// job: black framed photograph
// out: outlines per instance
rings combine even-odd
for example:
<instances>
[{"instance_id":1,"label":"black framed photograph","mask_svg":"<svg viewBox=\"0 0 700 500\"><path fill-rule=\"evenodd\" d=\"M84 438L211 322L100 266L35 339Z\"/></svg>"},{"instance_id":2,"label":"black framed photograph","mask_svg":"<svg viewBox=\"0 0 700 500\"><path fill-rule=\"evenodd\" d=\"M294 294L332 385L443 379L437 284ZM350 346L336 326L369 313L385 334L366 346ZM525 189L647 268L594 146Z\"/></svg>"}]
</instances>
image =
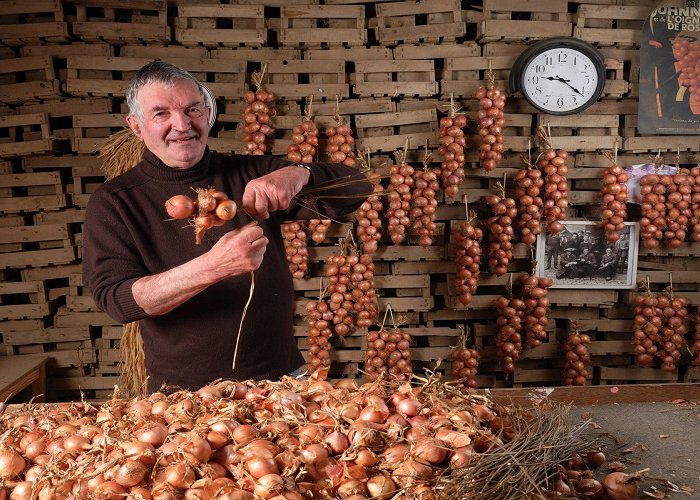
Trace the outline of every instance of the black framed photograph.
<instances>
[{"instance_id":1,"label":"black framed photograph","mask_svg":"<svg viewBox=\"0 0 700 500\"><path fill-rule=\"evenodd\" d=\"M625 229L621 231L619 239L613 243L606 240L603 230L595 223L588 221L562 221L564 228L558 235L546 234L544 230L538 237L537 246L537 275L550 278L553 282L552 288L627 289L636 288L636 280L639 237L639 227L637 222L625 222Z\"/></svg>"}]
</instances>

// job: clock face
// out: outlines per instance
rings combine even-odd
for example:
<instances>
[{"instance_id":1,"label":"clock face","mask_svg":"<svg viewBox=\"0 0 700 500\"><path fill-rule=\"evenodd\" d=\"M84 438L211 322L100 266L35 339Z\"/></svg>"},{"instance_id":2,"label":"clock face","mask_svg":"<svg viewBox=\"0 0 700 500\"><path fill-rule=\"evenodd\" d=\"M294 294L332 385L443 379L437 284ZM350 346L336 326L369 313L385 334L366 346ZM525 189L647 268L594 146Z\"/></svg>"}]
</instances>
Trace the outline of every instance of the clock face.
<instances>
[{"instance_id":1,"label":"clock face","mask_svg":"<svg viewBox=\"0 0 700 500\"><path fill-rule=\"evenodd\" d=\"M521 81L521 90L534 106L543 111L554 114L569 114L586 107L599 98L602 85L594 61L587 55L578 50L568 47L556 47L541 52L528 61L523 69L523 75Z\"/></svg>"}]
</instances>

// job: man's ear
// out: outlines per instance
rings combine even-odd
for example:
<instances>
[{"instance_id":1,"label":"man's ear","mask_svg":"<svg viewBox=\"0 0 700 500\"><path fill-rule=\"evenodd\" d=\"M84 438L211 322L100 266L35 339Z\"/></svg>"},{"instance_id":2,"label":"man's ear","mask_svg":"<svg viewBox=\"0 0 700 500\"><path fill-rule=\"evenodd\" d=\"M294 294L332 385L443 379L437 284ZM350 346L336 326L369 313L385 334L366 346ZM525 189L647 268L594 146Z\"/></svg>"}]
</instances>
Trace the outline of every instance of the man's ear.
<instances>
[{"instance_id":1,"label":"man's ear","mask_svg":"<svg viewBox=\"0 0 700 500\"><path fill-rule=\"evenodd\" d=\"M142 137L139 121L138 122L137 118L132 115L128 115L126 118L127 123L132 131L139 139L139 140L143 140Z\"/></svg>"}]
</instances>

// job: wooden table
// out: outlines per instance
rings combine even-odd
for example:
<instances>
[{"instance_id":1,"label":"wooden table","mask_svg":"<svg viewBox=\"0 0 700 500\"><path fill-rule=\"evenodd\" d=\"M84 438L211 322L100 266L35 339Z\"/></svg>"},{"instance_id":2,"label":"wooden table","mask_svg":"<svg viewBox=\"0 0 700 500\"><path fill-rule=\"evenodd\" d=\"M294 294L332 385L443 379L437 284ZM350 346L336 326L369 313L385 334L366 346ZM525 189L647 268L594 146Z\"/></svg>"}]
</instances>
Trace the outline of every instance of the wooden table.
<instances>
[{"instance_id":1,"label":"wooden table","mask_svg":"<svg viewBox=\"0 0 700 500\"><path fill-rule=\"evenodd\" d=\"M18 394L28 387L31 387L31 393L34 402L44 402L46 391L46 364L49 359L47 356L21 355L15 355L13 356L0 356L0 402L4 401Z\"/></svg>"}]
</instances>

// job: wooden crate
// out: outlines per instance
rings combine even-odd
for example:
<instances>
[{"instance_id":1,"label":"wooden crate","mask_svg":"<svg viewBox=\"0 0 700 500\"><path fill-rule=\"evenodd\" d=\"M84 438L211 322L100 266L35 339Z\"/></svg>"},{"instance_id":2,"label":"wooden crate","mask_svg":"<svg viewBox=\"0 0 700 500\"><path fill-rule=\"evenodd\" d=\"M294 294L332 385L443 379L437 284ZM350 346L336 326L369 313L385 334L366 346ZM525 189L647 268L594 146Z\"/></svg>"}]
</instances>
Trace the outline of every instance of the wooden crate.
<instances>
[{"instance_id":1,"label":"wooden crate","mask_svg":"<svg viewBox=\"0 0 700 500\"><path fill-rule=\"evenodd\" d=\"M23 57L6 60L0 66L0 75L6 83L0 84L0 102L8 104L18 104L26 102L34 102L41 99L56 98L61 95L61 88L60 83L55 76L51 57L45 56L37 56L33 57Z\"/></svg>"},{"instance_id":2,"label":"wooden crate","mask_svg":"<svg viewBox=\"0 0 700 500\"><path fill-rule=\"evenodd\" d=\"M405 147L407 139L410 149L422 148L426 142L434 147L438 142L438 129L437 112L435 108L411 111L391 113L355 115L355 123L357 135L356 141L358 150L363 151L367 149L373 152L378 151L391 152ZM401 127L411 127L411 132L401 131ZM422 131L416 131L417 127Z\"/></svg>"},{"instance_id":3,"label":"wooden crate","mask_svg":"<svg viewBox=\"0 0 700 500\"><path fill-rule=\"evenodd\" d=\"M568 3L564 0L484 0L484 19L478 23L477 38L478 42L536 40L550 37L563 36L571 36L572 30L572 25L568 20ZM522 19L524 13L528 13L530 19Z\"/></svg>"},{"instance_id":4,"label":"wooden crate","mask_svg":"<svg viewBox=\"0 0 700 500\"><path fill-rule=\"evenodd\" d=\"M651 14L651 8L647 5L597 5L579 4L575 18L575 25L572 36L600 46L639 46L642 39L642 28L644 20Z\"/></svg>"},{"instance_id":5,"label":"wooden crate","mask_svg":"<svg viewBox=\"0 0 700 500\"><path fill-rule=\"evenodd\" d=\"M245 46L252 47L259 47L267 44L267 31L265 24L264 7L260 5L228 5L215 2L207 4L178 5L178 16L175 20L175 40L186 46L194 46L201 45L208 48Z\"/></svg>"},{"instance_id":6,"label":"wooden crate","mask_svg":"<svg viewBox=\"0 0 700 500\"><path fill-rule=\"evenodd\" d=\"M63 149L59 140L52 138L47 113L33 113L33 114L9 116L0 116L0 158L8 158L59 152Z\"/></svg>"},{"instance_id":7,"label":"wooden crate","mask_svg":"<svg viewBox=\"0 0 700 500\"><path fill-rule=\"evenodd\" d=\"M76 8L76 20L72 22L72 33L81 40L92 42L106 42L117 45L128 43L155 43L166 44L172 40L171 31L167 21L167 6L165 0L128 1L120 0L74 0Z\"/></svg>"},{"instance_id":8,"label":"wooden crate","mask_svg":"<svg viewBox=\"0 0 700 500\"><path fill-rule=\"evenodd\" d=\"M49 300L46 284L42 281L35 282L0 282L0 320L14 320L23 319L44 318L52 314L56 309L56 302Z\"/></svg>"},{"instance_id":9,"label":"wooden crate","mask_svg":"<svg viewBox=\"0 0 700 500\"><path fill-rule=\"evenodd\" d=\"M259 69L263 63L267 63L274 60L297 60L302 59L301 51L297 49L287 48L259 47L260 48L241 47L237 48L225 48L213 49L209 51L209 57L213 59L238 60L257 64L255 69ZM251 80L250 75L246 79L249 83ZM263 82L267 82L267 77L265 77ZM250 66L249 73L252 73Z\"/></svg>"},{"instance_id":10,"label":"wooden crate","mask_svg":"<svg viewBox=\"0 0 700 500\"><path fill-rule=\"evenodd\" d=\"M414 43L424 43L453 42L458 38L464 36L466 32L466 25L462 19L461 6L459 0L415 0L410 1L376 4L376 12L377 40L382 45L395 45L402 42L407 44Z\"/></svg>"},{"instance_id":11,"label":"wooden crate","mask_svg":"<svg viewBox=\"0 0 700 500\"><path fill-rule=\"evenodd\" d=\"M561 116L537 114L537 127L549 128L552 138L552 146L556 149L564 149L570 152L580 151L611 150L622 144L622 138L619 134L619 128L620 124L618 115L579 115Z\"/></svg>"},{"instance_id":12,"label":"wooden crate","mask_svg":"<svg viewBox=\"0 0 700 500\"><path fill-rule=\"evenodd\" d=\"M355 5L340 6L318 5L301 5L282 6L280 17L281 23L278 35L278 42L281 46L294 47L316 47L361 46L367 43L367 35L365 27L365 10L363 6Z\"/></svg>"},{"instance_id":13,"label":"wooden crate","mask_svg":"<svg viewBox=\"0 0 700 500\"><path fill-rule=\"evenodd\" d=\"M362 97L370 97L387 96L392 97L415 96L430 96L438 94L438 84L435 77L435 66L434 61L422 60L384 60L382 61L359 61L355 63L354 88L354 93Z\"/></svg>"},{"instance_id":14,"label":"wooden crate","mask_svg":"<svg viewBox=\"0 0 700 500\"><path fill-rule=\"evenodd\" d=\"M64 141L71 141L75 138L71 117L77 114L90 114L109 113L112 108L112 98L63 98L65 99L45 101L41 103L33 104L29 104L25 103L22 107L22 112L27 114L44 113L48 115L50 128L52 137Z\"/></svg>"},{"instance_id":15,"label":"wooden crate","mask_svg":"<svg viewBox=\"0 0 700 500\"><path fill-rule=\"evenodd\" d=\"M299 60L275 60L268 63L267 70L268 78L265 84L266 89L274 93L278 96L283 96L288 99L301 99L313 95L315 100L326 99L345 98L349 97L349 86L346 80L345 65L344 61L329 61L319 64L315 61ZM310 83L300 83L306 80Z\"/></svg>"},{"instance_id":16,"label":"wooden crate","mask_svg":"<svg viewBox=\"0 0 700 500\"><path fill-rule=\"evenodd\" d=\"M74 134L72 144L72 150L80 154L88 154L97 153L104 145L106 140L113 134L125 128L126 123L125 116L121 114L109 113L101 113L97 114L79 114L73 115L73 126Z\"/></svg>"},{"instance_id":17,"label":"wooden crate","mask_svg":"<svg viewBox=\"0 0 700 500\"><path fill-rule=\"evenodd\" d=\"M458 97L474 98L475 93L479 86L488 86L487 72L490 68L498 82L494 87L506 91L507 87L507 74L517 58L516 54L490 57L472 56L449 57L445 59L445 67L441 84L441 94L445 97L453 96Z\"/></svg>"},{"instance_id":18,"label":"wooden crate","mask_svg":"<svg viewBox=\"0 0 700 500\"><path fill-rule=\"evenodd\" d=\"M655 153L662 152L673 153L679 150L685 152L697 152L700 148L700 136L696 135L660 135L658 136L625 136L623 143L623 149L627 152L644 152ZM637 116L626 116L625 131L628 135L636 128ZM647 161L642 163L648 163Z\"/></svg>"},{"instance_id":19,"label":"wooden crate","mask_svg":"<svg viewBox=\"0 0 700 500\"><path fill-rule=\"evenodd\" d=\"M0 43L13 47L18 47L33 43L49 43L66 41L70 38L68 24L64 20L63 8L60 0L36 0L29 2L24 2L17 0L7 0L0 3Z\"/></svg>"},{"instance_id":20,"label":"wooden crate","mask_svg":"<svg viewBox=\"0 0 700 500\"><path fill-rule=\"evenodd\" d=\"M69 202L69 198L65 193L65 187L62 182L60 172L48 172L44 173L30 173L4 174L0 175L0 188L13 188L10 196L0 198L0 211L6 214L34 212L41 210L50 211L66 208Z\"/></svg>"}]
</instances>

